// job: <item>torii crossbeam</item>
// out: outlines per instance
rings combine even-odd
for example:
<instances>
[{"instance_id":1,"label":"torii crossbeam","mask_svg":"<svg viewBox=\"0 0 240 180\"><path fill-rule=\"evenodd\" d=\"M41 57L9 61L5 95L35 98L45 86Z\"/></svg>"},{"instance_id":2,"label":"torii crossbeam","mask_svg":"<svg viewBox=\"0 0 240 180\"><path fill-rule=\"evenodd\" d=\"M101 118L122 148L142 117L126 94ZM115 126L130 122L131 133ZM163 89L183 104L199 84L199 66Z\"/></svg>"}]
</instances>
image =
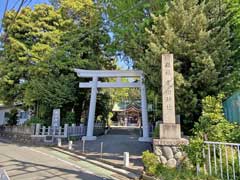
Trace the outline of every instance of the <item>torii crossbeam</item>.
<instances>
[{"instance_id":1,"label":"torii crossbeam","mask_svg":"<svg viewBox=\"0 0 240 180\"><path fill-rule=\"evenodd\" d=\"M141 92L141 103L142 117L143 133L143 137L139 137L139 141L146 142L151 142L152 140L149 136L148 116L147 111L147 106L146 91L145 86L143 82L144 78L143 71L137 70L90 70L74 69L75 73L76 72L79 77L87 77L92 78L92 81L88 82L80 82L79 87L82 88L91 88L91 95L89 112L88 119L87 131L87 135L82 138L84 140L96 140L96 136L93 136L94 125L95 113L96 106L97 88L127 88L125 87L134 88L140 88ZM123 78L124 77L136 77L140 78L140 82L121 82L121 78ZM105 78L116 78L116 82L102 82L98 81L98 78Z\"/></svg>"}]
</instances>

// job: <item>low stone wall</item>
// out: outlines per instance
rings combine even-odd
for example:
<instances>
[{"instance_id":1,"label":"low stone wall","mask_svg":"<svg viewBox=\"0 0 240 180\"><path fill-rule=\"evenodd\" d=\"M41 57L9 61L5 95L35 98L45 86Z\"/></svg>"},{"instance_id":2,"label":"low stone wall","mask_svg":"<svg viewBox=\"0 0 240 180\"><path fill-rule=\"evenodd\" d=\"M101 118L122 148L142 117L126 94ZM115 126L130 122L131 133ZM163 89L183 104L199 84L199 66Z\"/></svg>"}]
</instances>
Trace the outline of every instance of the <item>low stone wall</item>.
<instances>
[{"instance_id":1,"label":"low stone wall","mask_svg":"<svg viewBox=\"0 0 240 180\"><path fill-rule=\"evenodd\" d=\"M23 134L19 133L7 132L1 131L0 134L0 136L15 142L20 142L24 143L31 144L32 142L31 134Z\"/></svg>"},{"instance_id":2,"label":"low stone wall","mask_svg":"<svg viewBox=\"0 0 240 180\"><path fill-rule=\"evenodd\" d=\"M34 127L22 126L5 126L0 127L0 136L15 142L20 142L26 144L32 144L33 142L31 136L34 131Z\"/></svg>"},{"instance_id":3,"label":"low stone wall","mask_svg":"<svg viewBox=\"0 0 240 180\"><path fill-rule=\"evenodd\" d=\"M158 157L159 162L167 166L172 168L176 167L181 164L186 157L187 156L185 152L182 149L181 145L189 143L187 142L189 141L182 139L184 140L171 141L173 142L167 141L162 141L158 139L154 139L153 142L153 148L154 152Z\"/></svg>"}]
</instances>

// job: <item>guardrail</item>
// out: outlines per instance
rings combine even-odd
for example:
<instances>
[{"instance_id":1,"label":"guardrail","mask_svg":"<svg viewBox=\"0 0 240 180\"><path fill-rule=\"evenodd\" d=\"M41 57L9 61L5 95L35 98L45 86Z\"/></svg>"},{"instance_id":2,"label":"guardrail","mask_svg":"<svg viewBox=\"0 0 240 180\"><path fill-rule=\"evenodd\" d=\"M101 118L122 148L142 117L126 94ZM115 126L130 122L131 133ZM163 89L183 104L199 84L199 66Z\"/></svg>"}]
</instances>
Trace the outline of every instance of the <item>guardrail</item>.
<instances>
[{"instance_id":1,"label":"guardrail","mask_svg":"<svg viewBox=\"0 0 240 180\"><path fill-rule=\"evenodd\" d=\"M218 177L222 179L228 179L226 180L234 179L232 180L240 179L240 144L234 143L214 142L209 141L205 141L202 154L203 160L202 168L201 165L197 164L197 174L198 174L203 170L204 173L208 173L209 175L213 175Z\"/></svg>"}]
</instances>

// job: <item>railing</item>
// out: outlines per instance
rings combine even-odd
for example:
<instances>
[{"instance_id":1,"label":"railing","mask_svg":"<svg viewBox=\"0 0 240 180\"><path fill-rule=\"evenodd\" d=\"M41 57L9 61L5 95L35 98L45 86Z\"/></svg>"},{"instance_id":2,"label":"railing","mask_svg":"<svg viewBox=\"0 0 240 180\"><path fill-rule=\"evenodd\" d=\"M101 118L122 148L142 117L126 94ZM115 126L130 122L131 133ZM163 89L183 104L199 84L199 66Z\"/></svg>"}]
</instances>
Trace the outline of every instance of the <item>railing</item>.
<instances>
[{"instance_id":1,"label":"railing","mask_svg":"<svg viewBox=\"0 0 240 180\"><path fill-rule=\"evenodd\" d=\"M203 173L216 176L222 179L228 179L226 180L234 179L232 180L240 179L240 144L232 143L215 142L205 141L204 144L203 153L202 151L203 162L202 166L199 164L197 164L197 174L198 174L202 171L204 172Z\"/></svg>"},{"instance_id":2,"label":"railing","mask_svg":"<svg viewBox=\"0 0 240 180\"><path fill-rule=\"evenodd\" d=\"M52 136L60 138L65 138L71 136L84 136L85 134L85 129L84 125L77 126L73 125L72 126L68 126L68 124L65 124L64 127L55 127L47 126L49 127L43 126L39 125L41 124L36 124L35 130L33 135L31 136L35 137L39 137Z\"/></svg>"},{"instance_id":3,"label":"railing","mask_svg":"<svg viewBox=\"0 0 240 180\"><path fill-rule=\"evenodd\" d=\"M68 137L73 136L84 136L86 133L86 129L84 125L82 124L79 125L81 126L72 126L68 127L68 133L67 131Z\"/></svg>"},{"instance_id":4,"label":"railing","mask_svg":"<svg viewBox=\"0 0 240 180\"><path fill-rule=\"evenodd\" d=\"M104 126L105 124L100 122L96 122L95 124L94 122L94 128L98 129L99 127L99 129L104 128Z\"/></svg>"},{"instance_id":5,"label":"railing","mask_svg":"<svg viewBox=\"0 0 240 180\"><path fill-rule=\"evenodd\" d=\"M67 133L68 125L66 125L63 127L55 127L47 126L49 127L43 126L39 125L41 124L36 124L35 130L33 136L32 134L33 138L35 136L39 137L43 136L41 137L50 136L58 137L60 138L67 137Z\"/></svg>"}]
</instances>

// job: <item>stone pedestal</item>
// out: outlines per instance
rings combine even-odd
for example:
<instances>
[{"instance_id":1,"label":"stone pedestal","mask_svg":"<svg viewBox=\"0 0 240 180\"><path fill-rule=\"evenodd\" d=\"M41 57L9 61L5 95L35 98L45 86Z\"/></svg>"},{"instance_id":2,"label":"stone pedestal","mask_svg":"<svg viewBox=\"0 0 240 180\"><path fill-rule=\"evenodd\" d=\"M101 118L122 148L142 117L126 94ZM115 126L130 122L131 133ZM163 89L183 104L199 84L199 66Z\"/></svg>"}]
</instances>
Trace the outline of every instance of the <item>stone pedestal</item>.
<instances>
[{"instance_id":1,"label":"stone pedestal","mask_svg":"<svg viewBox=\"0 0 240 180\"><path fill-rule=\"evenodd\" d=\"M158 157L159 162L169 167L174 168L183 162L183 161L186 157L186 153L184 153L181 147L181 145L186 145L188 144L188 140L181 138L179 139L155 139L153 140L153 144L154 152Z\"/></svg>"},{"instance_id":2,"label":"stone pedestal","mask_svg":"<svg viewBox=\"0 0 240 180\"><path fill-rule=\"evenodd\" d=\"M181 131L180 124L176 123L175 105L174 84L174 71L173 54L163 54L162 57L162 99L163 119L163 123L158 126L160 126L159 135L159 139L154 139L153 141L154 151L158 158L161 163L170 167L175 167L182 162L186 155L182 150L180 145L188 145L188 140L181 138Z\"/></svg>"},{"instance_id":3,"label":"stone pedestal","mask_svg":"<svg viewBox=\"0 0 240 180\"><path fill-rule=\"evenodd\" d=\"M160 138L161 139L180 139L181 137L181 131L180 124L175 124L168 123L164 124L160 124L159 132Z\"/></svg>"}]
</instances>

